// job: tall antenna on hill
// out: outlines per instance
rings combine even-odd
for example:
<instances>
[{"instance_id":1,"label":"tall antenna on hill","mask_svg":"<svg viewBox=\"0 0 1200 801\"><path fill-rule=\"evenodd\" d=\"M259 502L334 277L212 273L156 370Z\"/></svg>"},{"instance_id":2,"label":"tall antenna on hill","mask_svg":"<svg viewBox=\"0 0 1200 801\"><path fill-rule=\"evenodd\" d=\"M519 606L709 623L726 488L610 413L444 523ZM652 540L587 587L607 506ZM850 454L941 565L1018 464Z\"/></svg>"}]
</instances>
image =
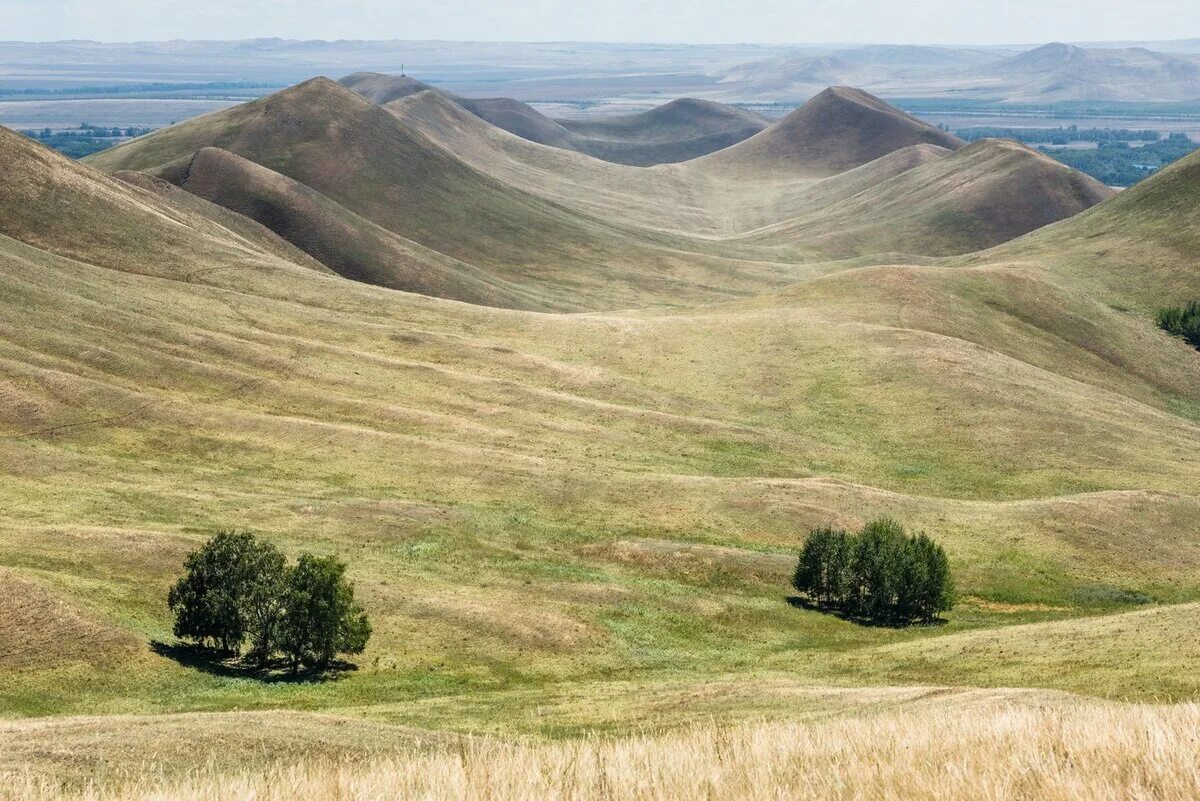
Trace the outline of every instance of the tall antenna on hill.
<instances>
[{"instance_id":1,"label":"tall antenna on hill","mask_svg":"<svg viewBox=\"0 0 1200 801\"><path fill-rule=\"evenodd\" d=\"M401 77L406 77L405 72L405 66L402 62Z\"/></svg>"}]
</instances>

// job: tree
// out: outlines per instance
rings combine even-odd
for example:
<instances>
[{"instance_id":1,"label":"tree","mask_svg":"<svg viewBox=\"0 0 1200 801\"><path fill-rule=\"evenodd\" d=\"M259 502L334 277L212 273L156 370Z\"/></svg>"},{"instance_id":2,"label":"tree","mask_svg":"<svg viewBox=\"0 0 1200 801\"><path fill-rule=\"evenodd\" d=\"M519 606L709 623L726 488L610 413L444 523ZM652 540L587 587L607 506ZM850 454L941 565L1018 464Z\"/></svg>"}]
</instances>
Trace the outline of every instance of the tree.
<instances>
[{"instance_id":1,"label":"tree","mask_svg":"<svg viewBox=\"0 0 1200 801\"><path fill-rule=\"evenodd\" d=\"M256 648L269 646L274 626L269 598L272 588L282 577L284 558L272 545L243 532L226 531L220 533L188 556L185 562L185 575L169 590L168 603L175 616L174 633L179 637L192 639L203 644L210 643L226 653L237 653L249 632Z\"/></svg>"},{"instance_id":2,"label":"tree","mask_svg":"<svg viewBox=\"0 0 1200 801\"><path fill-rule=\"evenodd\" d=\"M943 548L926 535L921 533L915 540L918 558L924 568L923 581L916 595L917 601L915 612L924 620L933 620L939 613L953 608L955 601L955 589L948 558Z\"/></svg>"},{"instance_id":3,"label":"tree","mask_svg":"<svg viewBox=\"0 0 1200 801\"><path fill-rule=\"evenodd\" d=\"M371 633L371 625L363 609L355 602L353 585L345 579L346 565L335 557L316 557L310 554L302 554L295 566L289 570L284 591L284 609L279 628L279 646L291 663L294 672L302 666L312 668L325 668L338 653L358 654L363 651Z\"/></svg>"}]
</instances>

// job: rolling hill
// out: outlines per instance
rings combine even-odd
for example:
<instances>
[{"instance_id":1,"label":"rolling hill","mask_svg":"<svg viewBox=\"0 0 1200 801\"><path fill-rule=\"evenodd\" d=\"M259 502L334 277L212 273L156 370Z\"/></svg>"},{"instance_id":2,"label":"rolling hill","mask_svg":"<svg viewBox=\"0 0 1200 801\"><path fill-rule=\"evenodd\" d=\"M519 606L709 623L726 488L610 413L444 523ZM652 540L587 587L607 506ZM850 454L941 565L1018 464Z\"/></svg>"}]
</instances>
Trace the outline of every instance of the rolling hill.
<instances>
[{"instance_id":1,"label":"rolling hill","mask_svg":"<svg viewBox=\"0 0 1200 801\"><path fill-rule=\"evenodd\" d=\"M1087 208L1112 194L1111 190L1024 147L994 142L983 143L943 169L914 172L909 180L891 182L898 175L946 157L951 151L934 143L905 146L859 167L824 178L800 178L780 183L764 168L730 181L711 169L708 159L647 170L611 165L529 143L485 124L435 92L424 92L389 104L388 108L408 125L476 168L510 184L601 217L672 232L768 246L793 245L788 258L840 257L901 251L923 255L943 255L987 248ZM812 128L820 130L822 116L816 116Z\"/></svg>"},{"instance_id":2,"label":"rolling hill","mask_svg":"<svg viewBox=\"0 0 1200 801\"><path fill-rule=\"evenodd\" d=\"M52 776L122 775L259 769L310 751L335 761L448 743L462 765L462 731L550 738L749 718L854 717L913 707L968 717L978 703L1083 704L1075 693L1113 699L1200 698L1189 642L1200 589L1200 356L1153 325L1155 306L1199 296L1200 156L1193 156L1116 196L1013 142L963 143L860 92L835 88L753 138L693 161L638 169L531 142L494 128L428 89L380 107L330 81L316 80L244 106L174 126L80 164L0 130L0 619L0 695L6 716L0 743ZM252 530L286 551L341 555L375 624L369 648L335 681L262 681L177 648L164 598L188 551L223 528ZM867 627L787 601L797 546L815 525L855 526L889 514L946 546L961 602L941 626Z\"/></svg>"},{"instance_id":3,"label":"rolling hill","mask_svg":"<svg viewBox=\"0 0 1200 801\"><path fill-rule=\"evenodd\" d=\"M1080 100L1133 101L1184 101L1200 99L1200 61L1190 56L1155 52L1144 48L1107 49L1082 47L1055 42L981 68L977 74L987 83L975 90L1000 94L1006 102L1045 103Z\"/></svg>"},{"instance_id":4,"label":"rolling hill","mask_svg":"<svg viewBox=\"0 0 1200 801\"><path fill-rule=\"evenodd\" d=\"M1020 52L995 48L984 49L907 46L870 46L777 56L724 69L711 96L736 101L803 101L831 84L853 85L888 98L936 98L1023 104L1048 104L1078 101L1130 103L1194 101L1200 97L1200 60L1183 45L1158 44L1166 50L1108 45L1088 46L1053 42Z\"/></svg>"},{"instance_id":5,"label":"rolling hill","mask_svg":"<svg viewBox=\"0 0 1200 801\"><path fill-rule=\"evenodd\" d=\"M257 101L182 123L96 155L88 162L104 170L161 170L171 164L186 165L196 152L208 147L227 151L303 185L384 230L491 275L493 286L522 286L541 295L538 307L576 309L663 302L687 295L728 296L786 281L796 271L790 266L739 265L717 255L685 251L687 244L658 238L568 208L499 181L475 169L404 125L395 115L327 79L315 79ZM301 232L302 224L275 224L275 228ZM504 292L491 298L489 305L506 305ZM252 201L226 199L243 210ZM481 299L475 289L457 299ZM376 240L375 230L363 236ZM345 223L331 220L330 228Z\"/></svg>"}]
</instances>

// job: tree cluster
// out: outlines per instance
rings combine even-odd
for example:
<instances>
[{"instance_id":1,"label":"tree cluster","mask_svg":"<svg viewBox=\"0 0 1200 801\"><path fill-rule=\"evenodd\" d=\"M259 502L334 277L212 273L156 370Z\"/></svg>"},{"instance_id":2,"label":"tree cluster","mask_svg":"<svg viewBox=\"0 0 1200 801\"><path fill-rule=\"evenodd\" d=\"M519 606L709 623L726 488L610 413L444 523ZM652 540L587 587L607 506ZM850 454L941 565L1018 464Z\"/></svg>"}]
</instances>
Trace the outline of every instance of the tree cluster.
<instances>
[{"instance_id":1,"label":"tree cluster","mask_svg":"<svg viewBox=\"0 0 1200 801\"><path fill-rule=\"evenodd\" d=\"M366 612L355 602L353 587L345 577L346 565L335 557L319 557L304 553L293 566L276 547L245 532L221 532L186 558L185 573L169 592L168 603L175 616L174 635L217 649L227 656L240 655L245 644L250 642L246 657L263 667L281 653L293 669L324 669L340 653L362 653L372 631Z\"/></svg>"},{"instance_id":2,"label":"tree cluster","mask_svg":"<svg viewBox=\"0 0 1200 801\"><path fill-rule=\"evenodd\" d=\"M954 602L954 588L948 559L942 547L925 535L907 535L899 522L889 518L880 518L869 523L857 534L827 527L813 530L803 547L793 580L793 587L819 604L839 609L852 617L890 624L903 624L915 621L933 621L940 612L951 609Z\"/></svg>"},{"instance_id":3,"label":"tree cluster","mask_svg":"<svg viewBox=\"0 0 1200 801\"><path fill-rule=\"evenodd\" d=\"M1184 306L1161 309L1157 315L1158 325L1169 333L1182 338L1194 347L1200 349L1200 299L1189 303Z\"/></svg>"}]
</instances>

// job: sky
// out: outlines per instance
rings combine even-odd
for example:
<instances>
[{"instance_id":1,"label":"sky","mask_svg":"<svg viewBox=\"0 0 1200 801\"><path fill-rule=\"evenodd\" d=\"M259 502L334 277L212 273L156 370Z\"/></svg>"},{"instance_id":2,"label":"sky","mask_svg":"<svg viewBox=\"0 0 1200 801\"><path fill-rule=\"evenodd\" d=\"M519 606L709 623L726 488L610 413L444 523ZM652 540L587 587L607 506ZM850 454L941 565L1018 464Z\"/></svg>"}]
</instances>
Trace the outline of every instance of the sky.
<instances>
[{"instance_id":1,"label":"sky","mask_svg":"<svg viewBox=\"0 0 1200 801\"><path fill-rule=\"evenodd\" d=\"M722 43L745 42L778 43L870 42L883 43L1016 44L1065 41L1159 40L1200 37L1200 0L1185 0L811 0L371 0L0 0L0 39L38 41L79 38L118 42L175 39L237 39L274 36L303 39L437 39L495 41L578 41Z\"/></svg>"}]
</instances>

